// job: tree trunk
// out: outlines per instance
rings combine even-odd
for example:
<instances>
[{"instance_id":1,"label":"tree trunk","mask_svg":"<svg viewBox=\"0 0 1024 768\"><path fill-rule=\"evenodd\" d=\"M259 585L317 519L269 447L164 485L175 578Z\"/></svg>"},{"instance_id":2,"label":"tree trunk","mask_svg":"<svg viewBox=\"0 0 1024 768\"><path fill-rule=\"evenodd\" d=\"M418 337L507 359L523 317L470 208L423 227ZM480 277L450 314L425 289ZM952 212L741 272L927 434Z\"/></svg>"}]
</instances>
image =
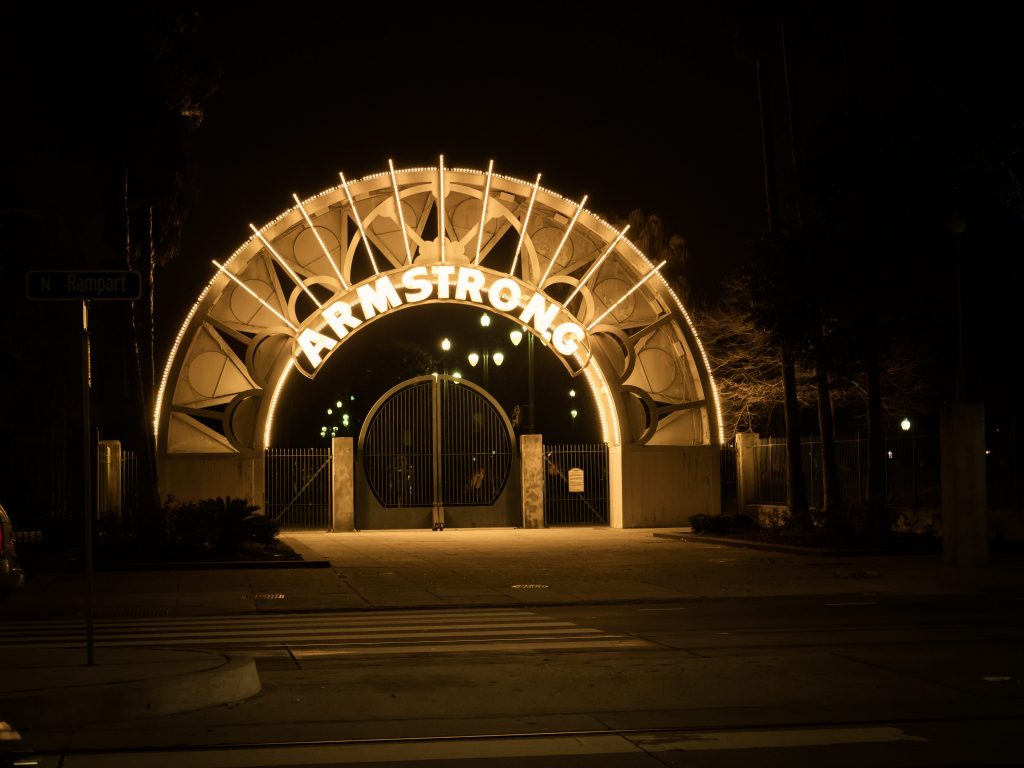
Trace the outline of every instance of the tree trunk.
<instances>
[{"instance_id":1,"label":"tree trunk","mask_svg":"<svg viewBox=\"0 0 1024 768\"><path fill-rule=\"evenodd\" d=\"M823 355L819 352L816 362L816 377L819 433L821 446L823 499L822 504L822 512L827 525L834 526L842 521L842 504L839 491L838 472L830 382Z\"/></svg>"},{"instance_id":2,"label":"tree trunk","mask_svg":"<svg viewBox=\"0 0 1024 768\"><path fill-rule=\"evenodd\" d=\"M794 357L789 350L783 349L781 353L781 359L784 393L784 411L786 430L787 466L787 503L790 515L790 525L796 528L811 528L811 520L808 506L802 461L801 438L799 423L799 407L796 389L796 377Z\"/></svg>"},{"instance_id":3,"label":"tree trunk","mask_svg":"<svg viewBox=\"0 0 1024 768\"><path fill-rule=\"evenodd\" d=\"M140 239L133 236L128 190L128 177L126 172L124 193L125 217L125 246L127 267L142 272L145 298L132 303L129 311L131 342L130 353L132 404L136 417L132 422L134 426L132 443L137 453L138 465L138 502L137 517L132 521L135 533L147 538L159 535L160 515L160 500L157 482L152 412L154 403L152 388L146 385L151 378L148 370L146 349L151 329L148 308L153 272L149 265L144 269L139 269L141 247L137 244ZM150 241L145 247L152 258L152 234L151 223L146 222Z\"/></svg>"},{"instance_id":4,"label":"tree trunk","mask_svg":"<svg viewBox=\"0 0 1024 768\"><path fill-rule=\"evenodd\" d=\"M867 491L868 513L867 527L870 532L881 535L887 533L890 527L885 502L886 493L885 482L885 445L881 395L880 372L876 356L873 351L868 354L866 362L868 441L868 470Z\"/></svg>"}]
</instances>

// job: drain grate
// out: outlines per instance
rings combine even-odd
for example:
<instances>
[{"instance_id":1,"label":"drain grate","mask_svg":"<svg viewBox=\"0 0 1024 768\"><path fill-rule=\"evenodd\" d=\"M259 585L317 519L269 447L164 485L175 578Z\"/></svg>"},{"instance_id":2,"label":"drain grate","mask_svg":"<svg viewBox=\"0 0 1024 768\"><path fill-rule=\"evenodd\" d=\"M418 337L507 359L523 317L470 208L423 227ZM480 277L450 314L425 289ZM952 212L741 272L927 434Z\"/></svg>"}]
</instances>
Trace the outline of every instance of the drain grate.
<instances>
[{"instance_id":1,"label":"drain grate","mask_svg":"<svg viewBox=\"0 0 1024 768\"><path fill-rule=\"evenodd\" d=\"M172 614L169 608L141 608L140 609L97 611L96 615L98 618L110 620L123 619L138 619L161 618L168 617Z\"/></svg>"},{"instance_id":2,"label":"drain grate","mask_svg":"<svg viewBox=\"0 0 1024 768\"><path fill-rule=\"evenodd\" d=\"M269 600L284 599L286 594L280 593L265 593L253 592L242 596L242 599L263 600Z\"/></svg>"},{"instance_id":3,"label":"drain grate","mask_svg":"<svg viewBox=\"0 0 1024 768\"><path fill-rule=\"evenodd\" d=\"M543 584L515 584L517 585L512 585L511 589L542 589L549 588L549 585Z\"/></svg>"}]
</instances>

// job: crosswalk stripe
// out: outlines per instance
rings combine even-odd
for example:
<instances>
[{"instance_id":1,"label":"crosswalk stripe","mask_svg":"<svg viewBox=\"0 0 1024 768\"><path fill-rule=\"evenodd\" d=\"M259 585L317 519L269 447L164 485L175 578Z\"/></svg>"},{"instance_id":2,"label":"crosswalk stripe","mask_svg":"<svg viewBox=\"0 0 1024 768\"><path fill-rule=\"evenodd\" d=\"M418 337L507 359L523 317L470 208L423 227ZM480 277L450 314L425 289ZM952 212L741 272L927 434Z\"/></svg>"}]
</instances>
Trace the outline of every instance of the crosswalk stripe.
<instances>
[{"instance_id":1,"label":"crosswalk stripe","mask_svg":"<svg viewBox=\"0 0 1024 768\"><path fill-rule=\"evenodd\" d=\"M211 645L215 639L233 642L238 638L227 635L217 638L176 637L172 635L151 636L140 638L108 638L98 634L94 640L98 646L117 647L143 645ZM302 638L307 640L320 639L327 641L350 640L382 640L407 638L409 633L387 632L374 633L369 632L349 635L327 634L320 634ZM506 636L556 634L565 634L564 630L557 628L529 628L523 629L480 630L472 632L473 636ZM26 647L79 645L80 637L69 641L63 638L58 640L45 639L26 643L7 643L5 647ZM464 636L468 633L453 631L423 632L416 637L417 641L428 641L435 638ZM271 642L289 644L290 640L270 638ZM591 629L575 630L581 633L599 633L599 630ZM255 640L248 636L244 639Z\"/></svg>"},{"instance_id":2,"label":"crosswalk stripe","mask_svg":"<svg viewBox=\"0 0 1024 768\"><path fill-rule=\"evenodd\" d=\"M168 621L153 619L97 621L93 629L96 647L146 646L220 648L261 651L260 655L278 655L289 649L295 656L341 656L507 649L605 648L651 646L647 643L539 615L526 609L468 609L457 611L411 611L380 613L371 612L309 615L277 614L245 617L244 621L231 621L232 617L201 617ZM77 647L83 642L84 622L64 621L60 622L15 622L0 628L0 647L14 648L35 647Z\"/></svg>"},{"instance_id":3,"label":"crosswalk stripe","mask_svg":"<svg viewBox=\"0 0 1024 768\"><path fill-rule=\"evenodd\" d=\"M546 618L522 609L442 609L415 611L363 611L328 614L270 613L183 617L156 617L109 619L100 618L95 620L95 625L116 625L137 626L151 624L160 626L212 624L218 626L238 626L248 624L287 621L293 623L354 622L371 620L375 623L402 622L425 617L431 618L444 617L451 620L478 620L486 617L531 618L542 619ZM10 621L4 628L30 627L55 628L63 626L76 627L84 624L84 619L62 619L58 620L46 620Z\"/></svg>"},{"instance_id":4,"label":"crosswalk stripe","mask_svg":"<svg viewBox=\"0 0 1024 768\"><path fill-rule=\"evenodd\" d=\"M284 628L292 634L302 634L307 633L322 634L332 629L342 634L360 631L393 632L415 632L437 629L457 628L467 630L482 628L520 627L527 623L551 627L570 627L577 626L569 622L536 621L520 622L502 622L468 623L405 624L381 625L366 623L355 625L329 625L303 626L285 625L285 627L264 625L246 628L244 632L246 636L278 636ZM124 627L115 629L99 626L95 627L95 636L110 639L121 639L133 637L142 639L165 636L169 630L150 625L133 632L126 632ZM213 629L205 627L188 630L188 635L197 639L231 636L238 634L238 628ZM81 626L45 633L45 637L57 637L76 636L81 634ZM15 641L25 638L25 633L0 634L0 640L11 639Z\"/></svg>"},{"instance_id":5,"label":"crosswalk stripe","mask_svg":"<svg viewBox=\"0 0 1024 768\"><path fill-rule=\"evenodd\" d=\"M290 654L297 659L310 658L341 658L350 656L401 655L436 653L464 653L468 652L485 653L525 651L649 649L653 647L651 643L637 638L624 638L612 636L585 639L533 638L526 640L463 640L445 644L406 646L392 644L373 647L350 647L306 649L289 649Z\"/></svg>"}]
</instances>

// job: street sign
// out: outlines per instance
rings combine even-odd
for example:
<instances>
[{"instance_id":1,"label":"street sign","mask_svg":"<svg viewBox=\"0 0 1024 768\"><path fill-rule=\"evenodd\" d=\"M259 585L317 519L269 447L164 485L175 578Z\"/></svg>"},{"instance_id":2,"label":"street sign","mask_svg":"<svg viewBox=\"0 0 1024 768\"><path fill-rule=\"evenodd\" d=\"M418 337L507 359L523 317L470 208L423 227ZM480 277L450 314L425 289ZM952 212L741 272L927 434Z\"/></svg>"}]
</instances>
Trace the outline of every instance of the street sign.
<instances>
[{"instance_id":1,"label":"street sign","mask_svg":"<svg viewBox=\"0 0 1024 768\"><path fill-rule=\"evenodd\" d=\"M142 284L140 272L130 270L76 270L72 271L51 270L47 271L29 271L26 275L26 297L31 300L135 300L140 297Z\"/></svg>"}]
</instances>

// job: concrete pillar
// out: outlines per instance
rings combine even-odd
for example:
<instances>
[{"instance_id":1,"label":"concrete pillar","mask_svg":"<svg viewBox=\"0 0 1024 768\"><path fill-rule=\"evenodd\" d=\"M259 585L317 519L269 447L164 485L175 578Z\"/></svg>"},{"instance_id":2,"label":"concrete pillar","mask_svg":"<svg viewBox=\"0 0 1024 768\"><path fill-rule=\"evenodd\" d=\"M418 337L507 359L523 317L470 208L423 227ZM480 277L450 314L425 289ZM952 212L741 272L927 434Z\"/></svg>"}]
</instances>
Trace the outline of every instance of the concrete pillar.
<instances>
[{"instance_id":1,"label":"concrete pillar","mask_svg":"<svg viewBox=\"0 0 1024 768\"><path fill-rule=\"evenodd\" d=\"M354 442L352 437L334 437L332 441L332 492L333 506L331 530L337 532L350 532L355 530L354 525Z\"/></svg>"},{"instance_id":2,"label":"concrete pillar","mask_svg":"<svg viewBox=\"0 0 1024 768\"><path fill-rule=\"evenodd\" d=\"M98 442L97 457L97 514L99 518L110 516L120 521L122 513L121 474L122 450L120 442L116 440L102 440Z\"/></svg>"},{"instance_id":3,"label":"concrete pillar","mask_svg":"<svg viewBox=\"0 0 1024 768\"><path fill-rule=\"evenodd\" d=\"M944 405L940 427L941 459L943 559L946 564L966 566L984 565L988 556L987 503L986 489L984 407L981 403L952 402Z\"/></svg>"},{"instance_id":4,"label":"concrete pillar","mask_svg":"<svg viewBox=\"0 0 1024 768\"><path fill-rule=\"evenodd\" d=\"M743 514L748 504L756 503L755 497L757 489L757 464L754 448L759 442L759 434L754 432L737 433L735 437L736 451L737 512Z\"/></svg>"},{"instance_id":5,"label":"concrete pillar","mask_svg":"<svg viewBox=\"0 0 1024 768\"><path fill-rule=\"evenodd\" d=\"M623 470L622 445L608 447L609 479L609 525L613 528L624 528Z\"/></svg>"},{"instance_id":6,"label":"concrete pillar","mask_svg":"<svg viewBox=\"0 0 1024 768\"><path fill-rule=\"evenodd\" d=\"M525 434L520 436L520 457L522 492L522 506L523 528L544 528L544 506L545 472L542 436L538 434Z\"/></svg>"}]
</instances>

